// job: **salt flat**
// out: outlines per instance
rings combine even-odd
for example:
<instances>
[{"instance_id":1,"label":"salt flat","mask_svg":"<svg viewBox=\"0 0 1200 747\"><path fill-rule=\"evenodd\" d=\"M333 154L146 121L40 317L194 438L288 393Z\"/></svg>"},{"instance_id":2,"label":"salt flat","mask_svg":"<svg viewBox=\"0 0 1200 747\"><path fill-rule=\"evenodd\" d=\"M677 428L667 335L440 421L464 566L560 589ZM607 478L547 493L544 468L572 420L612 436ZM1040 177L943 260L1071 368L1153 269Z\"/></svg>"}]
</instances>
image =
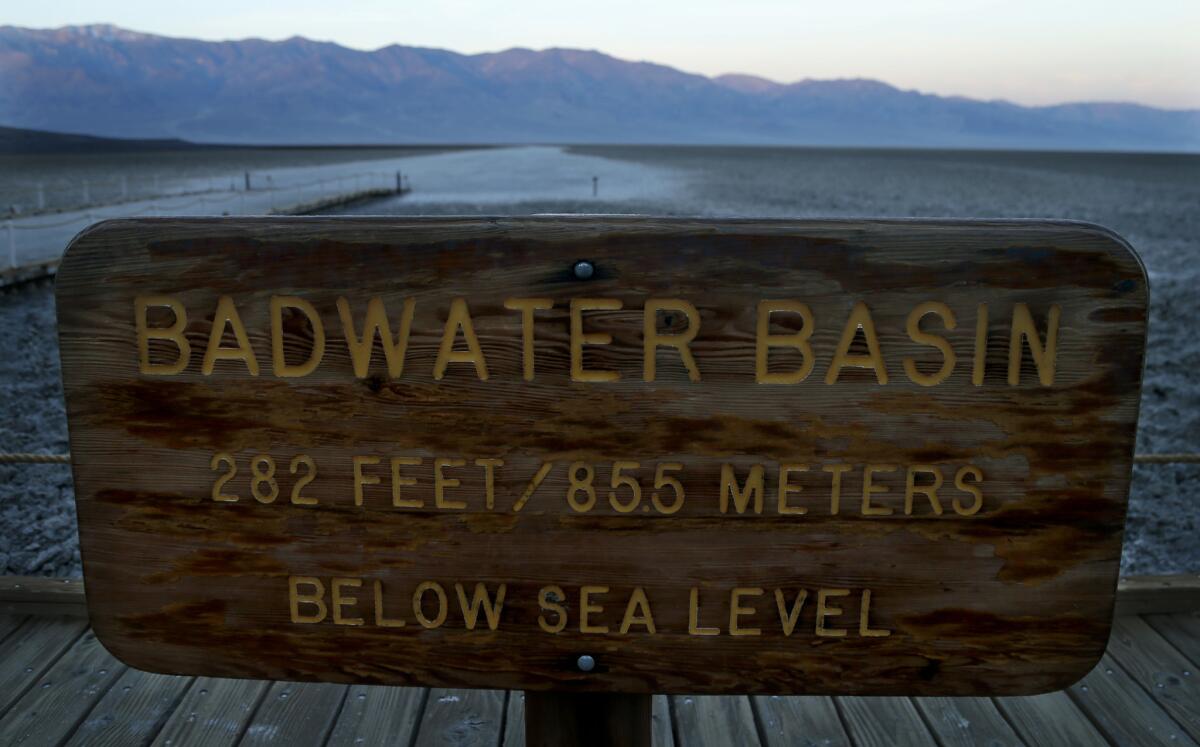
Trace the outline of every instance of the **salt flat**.
<instances>
[{"instance_id":1,"label":"salt flat","mask_svg":"<svg viewBox=\"0 0 1200 747\"><path fill-rule=\"evenodd\" d=\"M403 203L407 212L442 205L472 205L484 209L533 201L585 202L592 200L593 177L597 178L598 195L605 202L623 202L634 204L680 194L685 187L685 174L672 166L647 164L577 153L556 146L530 146L487 150L445 153L403 159L403 171L412 178L414 192L401 198L357 205L354 212L376 209L390 213L398 203Z\"/></svg>"}]
</instances>

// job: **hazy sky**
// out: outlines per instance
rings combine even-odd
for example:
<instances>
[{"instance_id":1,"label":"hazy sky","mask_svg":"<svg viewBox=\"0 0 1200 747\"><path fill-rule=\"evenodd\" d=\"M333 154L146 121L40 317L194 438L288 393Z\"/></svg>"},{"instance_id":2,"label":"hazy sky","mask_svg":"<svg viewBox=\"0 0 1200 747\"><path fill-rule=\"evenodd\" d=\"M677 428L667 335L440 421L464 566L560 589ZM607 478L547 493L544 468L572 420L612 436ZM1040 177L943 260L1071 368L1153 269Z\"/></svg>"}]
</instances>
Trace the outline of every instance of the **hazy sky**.
<instances>
[{"instance_id":1,"label":"hazy sky","mask_svg":"<svg viewBox=\"0 0 1200 747\"><path fill-rule=\"evenodd\" d=\"M369 50L393 43L435 47L470 53L520 46L538 48L557 46L596 49L627 59L648 60L707 75L741 71L787 82L804 78L869 77L928 92L1005 99L1028 104L1086 100L1132 101L1175 108L1200 108L1200 0L1042 0L855 0L808 2L797 0L531 0L449 0L419 3L396 0L207 0L198 4L156 0L54 0L50 2L3 2L0 24L36 27L105 22L145 32L210 39L307 37Z\"/></svg>"}]
</instances>

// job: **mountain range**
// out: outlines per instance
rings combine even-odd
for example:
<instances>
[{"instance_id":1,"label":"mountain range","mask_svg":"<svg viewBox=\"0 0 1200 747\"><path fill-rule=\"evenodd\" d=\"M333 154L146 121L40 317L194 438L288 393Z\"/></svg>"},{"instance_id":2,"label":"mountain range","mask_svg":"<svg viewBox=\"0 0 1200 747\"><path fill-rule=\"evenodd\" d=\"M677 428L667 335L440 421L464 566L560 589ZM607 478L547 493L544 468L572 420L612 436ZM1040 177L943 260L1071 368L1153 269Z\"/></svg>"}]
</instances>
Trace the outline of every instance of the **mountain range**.
<instances>
[{"instance_id":1,"label":"mountain range","mask_svg":"<svg viewBox=\"0 0 1200 747\"><path fill-rule=\"evenodd\" d=\"M1200 151L1200 110L1166 110L1128 103L1076 103L1036 107L917 92L866 79L808 80L786 84L746 75L703 76L648 62L629 62L599 52L570 49L519 50L467 55L445 50L395 45L368 52L296 37L281 41L254 39L215 42L149 35L106 24L41 30L0 25L0 125L125 138L182 138L199 142L299 144L345 143L696 143L1180 151Z\"/></svg>"}]
</instances>

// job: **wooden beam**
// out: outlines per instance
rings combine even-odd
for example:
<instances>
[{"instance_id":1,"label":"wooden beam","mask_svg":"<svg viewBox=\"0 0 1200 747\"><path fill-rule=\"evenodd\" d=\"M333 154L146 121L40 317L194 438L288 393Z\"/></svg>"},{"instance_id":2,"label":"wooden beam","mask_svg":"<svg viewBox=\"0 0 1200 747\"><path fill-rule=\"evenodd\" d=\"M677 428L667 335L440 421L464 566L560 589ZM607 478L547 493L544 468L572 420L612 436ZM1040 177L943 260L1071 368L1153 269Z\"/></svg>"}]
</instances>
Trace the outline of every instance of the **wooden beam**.
<instances>
[{"instance_id":1,"label":"wooden beam","mask_svg":"<svg viewBox=\"0 0 1200 747\"><path fill-rule=\"evenodd\" d=\"M1116 616L1123 616L1179 612L1200 609L1200 574L1179 574L1175 575L1139 576L1124 577L1119 581L1116 607Z\"/></svg>"},{"instance_id":2,"label":"wooden beam","mask_svg":"<svg viewBox=\"0 0 1200 747\"><path fill-rule=\"evenodd\" d=\"M0 612L8 614L87 617L87 608L83 579L12 576L0 576Z\"/></svg>"}]
</instances>

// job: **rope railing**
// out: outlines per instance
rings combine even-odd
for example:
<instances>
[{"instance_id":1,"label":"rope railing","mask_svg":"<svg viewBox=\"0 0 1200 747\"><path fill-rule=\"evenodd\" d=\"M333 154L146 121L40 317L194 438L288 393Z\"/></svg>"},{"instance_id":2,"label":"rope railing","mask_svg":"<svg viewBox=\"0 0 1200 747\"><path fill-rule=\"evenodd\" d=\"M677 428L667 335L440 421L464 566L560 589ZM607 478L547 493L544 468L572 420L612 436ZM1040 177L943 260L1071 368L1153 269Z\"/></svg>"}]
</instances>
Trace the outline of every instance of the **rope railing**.
<instances>
[{"instance_id":1,"label":"rope railing","mask_svg":"<svg viewBox=\"0 0 1200 747\"><path fill-rule=\"evenodd\" d=\"M225 214L248 214L290 212L297 210L309 210L325 204L393 190L403 194L407 180L401 172L364 171L294 182L283 180L278 183L268 175L258 178L252 186L248 175L246 189L163 192L145 199L129 199L103 204L82 205L71 210L74 214L58 219L30 220L16 212L0 217L0 252L7 253L7 269L19 270L22 260L30 263L29 252L35 250L38 257L45 259L52 255L46 249L66 243L56 230L71 226L83 227L93 222L109 218L167 214L189 210L200 205L216 205L213 211ZM51 235L39 235L38 231L51 231Z\"/></svg>"},{"instance_id":2,"label":"rope railing","mask_svg":"<svg viewBox=\"0 0 1200 747\"><path fill-rule=\"evenodd\" d=\"M185 177L166 184L158 177L142 179L143 184L140 190L127 175L105 179L92 178L54 183L32 182L0 189L0 204L9 206L13 213L7 217L34 216L67 211L78 211L167 198L173 198L204 194L235 194L309 189L315 186L337 183L339 187L353 183L360 189L363 180L378 180L384 185L395 176L387 171L364 171L336 176L324 176L308 181L275 183L275 174L268 172L246 172L213 177ZM229 187L213 186L229 179ZM206 182L208 187L194 188L200 185Z\"/></svg>"},{"instance_id":3,"label":"rope railing","mask_svg":"<svg viewBox=\"0 0 1200 747\"><path fill-rule=\"evenodd\" d=\"M0 452L0 464L24 463L43 464L66 464L70 463L70 453L50 454L28 453L19 452L15 453L4 453Z\"/></svg>"},{"instance_id":4,"label":"rope railing","mask_svg":"<svg viewBox=\"0 0 1200 747\"><path fill-rule=\"evenodd\" d=\"M49 454L27 453L6 453L0 452L0 464L22 463L45 464L65 464L70 463L70 453ZM1134 459L1134 464L1177 464L1200 463L1200 454L1184 453L1161 453L1157 454L1135 454Z\"/></svg>"},{"instance_id":5,"label":"rope railing","mask_svg":"<svg viewBox=\"0 0 1200 747\"><path fill-rule=\"evenodd\" d=\"M149 202L149 209L158 210L177 210L189 208L199 204L215 204L232 202L242 198L244 191L231 191L227 192L209 192L169 194L143 200L131 200L130 202ZM341 183L348 180L352 181L366 177L380 180L378 185L367 184L366 188L379 188L383 185L390 184L391 175L385 172L360 172L342 177L329 177L307 182L259 187L249 191L250 194L263 193L296 192ZM119 207L121 203L112 203L106 205L96 206L89 214L84 207L85 214L77 215L65 220L41 223L22 223L14 222L12 226L14 230L35 230L61 227L102 217L98 211L103 208ZM172 199L191 195L200 195L194 199L176 204L158 201L164 199ZM356 181L355 188L361 190L364 186ZM20 216L7 216L13 218Z\"/></svg>"},{"instance_id":6,"label":"rope railing","mask_svg":"<svg viewBox=\"0 0 1200 747\"><path fill-rule=\"evenodd\" d=\"M1135 455L1134 463L1149 464L1193 463L1200 463L1200 454L1176 453L1163 453L1161 454L1141 454Z\"/></svg>"},{"instance_id":7,"label":"rope railing","mask_svg":"<svg viewBox=\"0 0 1200 747\"><path fill-rule=\"evenodd\" d=\"M61 227L75 223L88 221L96 217L91 215L78 215L62 221L55 222L34 224L18 223L13 222L12 227L15 230L35 230Z\"/></svg>"}]
</instances>

